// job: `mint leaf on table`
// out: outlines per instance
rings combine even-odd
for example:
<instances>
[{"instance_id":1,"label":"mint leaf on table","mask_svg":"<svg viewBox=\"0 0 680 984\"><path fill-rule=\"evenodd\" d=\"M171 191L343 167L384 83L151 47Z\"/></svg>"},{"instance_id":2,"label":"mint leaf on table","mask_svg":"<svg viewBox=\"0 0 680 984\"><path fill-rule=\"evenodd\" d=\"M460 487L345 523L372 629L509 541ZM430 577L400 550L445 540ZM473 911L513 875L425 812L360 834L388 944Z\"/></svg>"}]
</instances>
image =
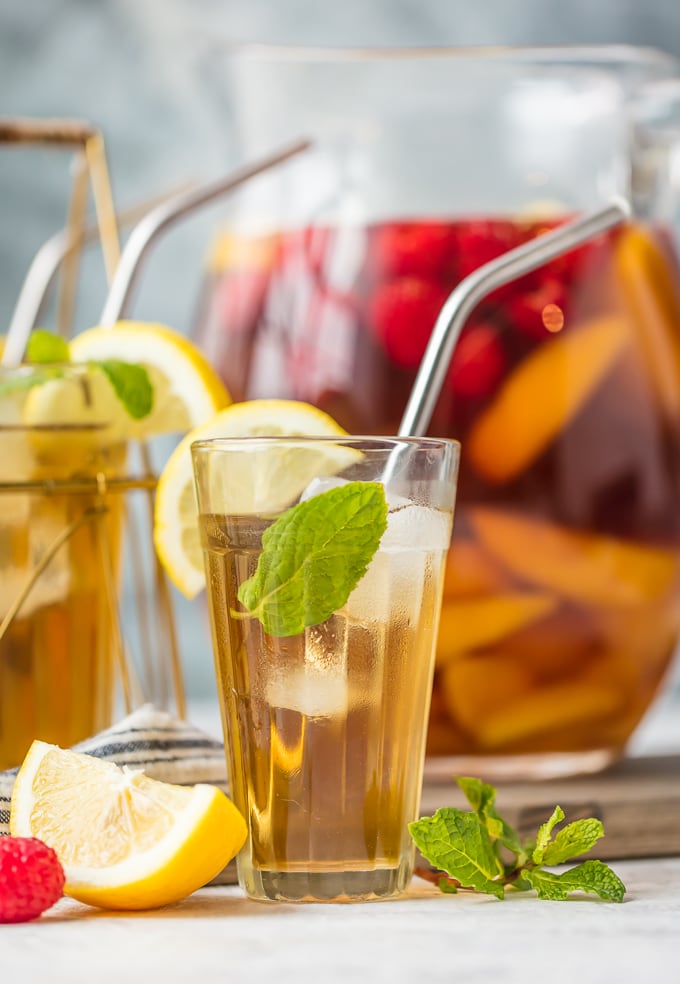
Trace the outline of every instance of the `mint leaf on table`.
<instances>
[{"instance_id":1,"label":"mint leaf on table","mask_svg":"<svg viewBox=\"0 0 680 984\"><path fill-rule=\"evenodd\" d=\"M491 836L498 838L506 848L517 855L522 852L521 842L517 833L498 813L495 807L496 790L493 786L473 777L458 777L456 781L470 803L481 822L485 824Z\"/></svg>"},{"instance_id":2,"label":"mint leaf on table","mask_svg":"<svg viewBox=\"0 0 680 984\"><path fill-rule=\"evenodd\" d=\"M532 860L537 864L541 864L546 850L552 838L552 832L556 824L562 822L565 818L564 810L558 805L554 809L549 819L540 826L532 854Z\"/></svg>"},{"instance_id":3,"label":"mint leaf on table","mask_svg":"<svg viewBox=\"0 0 680 984\"><path fill-rule=\"evenodd\" d=\"M322 623L345 604L373 558L387 525L387 503L381 483L353 481L315 496L286 510L265 531L262 538L262 550L255 573L239 587L238 598L251 617L257 618L269 635L280 637L297 635L306 628ZM242 611L235 616L249 617Z\"/></svg>"},{"instance_id":4,"label":"mint leaf on table","mask_svg":"<svg viewBox=\"0 0 680 984\"><path fill-rule=\"evenodd\" d=\"M70 359L69 345L65 339L45 329L36 329L31 332L28 340L26 350L26 360L31 363L47 364L68 363Z\"/></svg>"},{"instance_id":5,"label":"mint leaf on table","mask_svg":"<svg viewBox=\"0 0 680 984\"><path fill-rule=\"evenodd\" d=\"M457 879L462 886L474 888L481 892L495 895L502 899L505 891L501 882L494 880L503 875L503 867L498 858L486 828L475 814L452 808L441 808L431 817L420 819L409 824L409 830L416 845L428 860Z\"/></svg>"},{"instance_id":6,"label":"mint leaf on table","mask_svg":"<svg viewBox=\"0 0 680 984\"><path fill-rule=\"evenodd\" d=\"M134 419L141 419L150 413L153 406L153 388L147 370L141 365L110 359L87 363L91 366L98 368L107 376L117 396L124 406L130 417Z\"/></svg>"},{"instance_id":7,"label":"mint leaf on table","mask_svg":"<svg viewBox=\"0 0 680 984\"><path fill-rule=\"evenodd\" d=\"M445 807L409 825L411 836L423 856L437 870L417 869L417 873L439 887L442 892L454 892L458 886L492 894L503 900L506 887L516 891L536 890L540 899L563 900L573 893L592 893L607 901L622 902L626 891L624 884L608 866L599 860L589 860L561 873L548 872L544 866L561 864L590 850L604 834L602 822L594 818L581 819L554 831L565 818L564 811L557 805L548 820L540 827L534 840L522 845L518 832L499 814L495 806L496 789L492 786L472 777L459 777L457 782L473 808L472 813ZM515 857L509 864L501 858L501 847Z\"/></svg>"},{"instance_id":8,"label":"mint leaf on table","mask_svg":"<svg viewBox=\"0 0 680 984\"><path fill-rule=\"evenodd\" d=\"M590 818L576 821L557 832L555 839L539 848L538 841L532 856L533 861L538 864L551 865L557 865L586 852L590 850L594 845L604 834L603 824L598 819ZM560 810L561 815L560 819L564 819L564 813Z\"/></svg>"},{"instance_id":9,"label":"mint leaf on table","mask_svg":"<svg viewBox=\"0 0 680 984\"><path fill-rule=\"evenodd\" d=\"M626 891L625 886L615 873L603 862L595 860L589 860L560 874L556 874L539 868L527 870L524 876L538 894L540 899L563 900L573 893L578 892L595 894L605 901L622 902Z\"/></svg>"}]
</instances>

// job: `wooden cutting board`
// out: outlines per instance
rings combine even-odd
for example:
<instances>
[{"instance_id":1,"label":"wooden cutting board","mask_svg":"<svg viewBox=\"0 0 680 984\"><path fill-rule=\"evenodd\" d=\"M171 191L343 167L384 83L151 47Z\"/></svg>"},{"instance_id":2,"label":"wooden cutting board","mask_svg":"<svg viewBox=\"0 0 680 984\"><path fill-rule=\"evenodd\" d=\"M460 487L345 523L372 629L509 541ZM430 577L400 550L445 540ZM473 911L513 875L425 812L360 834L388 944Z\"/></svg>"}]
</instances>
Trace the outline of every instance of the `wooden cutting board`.
<instances>
[{"instance_id":1,"label":"wooden cutting board","mask_svg":"<svg viewBox=\"0 0 680 984\"><path fill-rule=\"evenodd\" d=\"M627 758L602 773L549 781L497 783L497 809L525 837L534 836L539 825L549 817L555 805L560 805L565 812L567 821L596 816L604 824L605 836L588 855L589 858L614 859L680 855L680 755ZM421 802L421 815L428 815L444 805L468 809L467 802L453 780L426 779Z\"/></svg>"}]
</instances>

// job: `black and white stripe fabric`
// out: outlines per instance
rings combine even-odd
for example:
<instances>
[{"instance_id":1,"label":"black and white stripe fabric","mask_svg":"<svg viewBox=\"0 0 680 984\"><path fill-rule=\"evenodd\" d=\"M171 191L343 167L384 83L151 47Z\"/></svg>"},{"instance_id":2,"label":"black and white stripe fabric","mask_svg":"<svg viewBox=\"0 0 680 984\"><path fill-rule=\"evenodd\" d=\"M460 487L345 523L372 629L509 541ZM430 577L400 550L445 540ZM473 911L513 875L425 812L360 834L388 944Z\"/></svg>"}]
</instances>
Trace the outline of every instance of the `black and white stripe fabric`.
<instances>
[{"instance_id":1,"label":"black and white stripe fabric","mask_svg":"<svg viewBox=\"0 0 680 984\"><path fill-rule=\"evenodd\" d=\"M180 785L203 783L214 784L228 794L224 749L222 743L206 735L187 722L177 719L146 704L110 728L75 746L74 750L124 765L139 767L151 778ZM0 773L0 836L9 835L9 815L11 795L17 768ZM213 883L229 883L235 881L235 871L232 863Z\"/></svg>"}]
</instances>

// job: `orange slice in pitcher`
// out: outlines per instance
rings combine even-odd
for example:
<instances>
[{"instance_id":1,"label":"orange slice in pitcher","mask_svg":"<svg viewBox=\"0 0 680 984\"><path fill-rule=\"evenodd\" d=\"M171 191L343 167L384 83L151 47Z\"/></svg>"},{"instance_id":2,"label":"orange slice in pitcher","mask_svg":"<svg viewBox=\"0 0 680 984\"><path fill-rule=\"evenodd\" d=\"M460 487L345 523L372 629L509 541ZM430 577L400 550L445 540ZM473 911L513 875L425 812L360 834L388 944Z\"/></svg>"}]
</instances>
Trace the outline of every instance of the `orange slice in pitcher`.
<instances>
[{"instance_id":1,"label":"orange slice in pitcher","mask_svg":"<svg viewBox=\"0 0 680 984\"><path fill-rule=\"evenodd\" d=\"M626 312L630 317L648 373L666 416L675 423L680 416L680 343L677 332L680 321L680 295L676 277L669 258L665 256L661 247L646 230L638 226L629 226L617 237L613 260L616 293L624 300Z\"/></svg>"},{"instance_id":2,"label":"orange slice in pitcher","mask_svg":"<svg viewBox=\"0 0 680 984\"><path fill-rule=\"evenodd\" d=\"M558 604L557 596L546 594L534 594L517 592L490 597L444 600L441 612L437 652L437 665L444 665L460 653L489 646L511 636L551 612Z\"/></svg>"},{"instance_id":3,"label":"orange slice in pitcher","mask_svg":"<svg viewBox=\"0 0 680 984\"><path fill-rule=\"evenodd\" d=\"M512 572L529 583L569 599L604 606L635 605L662 597L675 585L680 574L680 558L677 551L625 542L613 537L577 532L535 518L512 512L480 507L469 509L468 515L474 529L488 550Z\"/></svg>"},{"instance_id":4,"label":"orange slice in pitcher","mask_svg":"<svg viewBox=\"0 0 680 984\"><path fill-rule=\"evenodd\" d=\"M465 449L467 459L481 476L494 483L503 483L514 479L544 451L550 443L580 410L630 342L630 333L625 321L614 318L601 318L567 331L538 348L523 361L506 380L495 399L479 416L470 430Z\"/></svg>"},{"instance_id":5,"label":"orange slice in pitcher","mask_svg":"<svg viewBox=\"0 0 680 984\"><path fill-rule=\"evenodd\" d=\"M459 721L480 746L490 752L539 740L542 734L554 734L557 730L574 733L573 748L579 748L579 731L592 722L604 720L620 711L627 697L609 683L606 675L616 673L616 664L604 658L568 677L542 686L536 686L520 658L512 659L505 656L467 658L454 662L443 671L441 682L443 696L455 720Z\"/></svg>"},{"instance_id":6,"label":"orange slice in pitcher","mask_svg":"<svg viewBox=\"0 0 680 984\"><path fill-rule=\"evenodd\" d=\"M512 579L506 570L477 541L464 537L454 537L453 546L447 557L445 575L444 598L464 598L477 595L488 595L508 590ZM458 514L458 522L464 514L462 508Z\"/></svg>"}]
</instances>

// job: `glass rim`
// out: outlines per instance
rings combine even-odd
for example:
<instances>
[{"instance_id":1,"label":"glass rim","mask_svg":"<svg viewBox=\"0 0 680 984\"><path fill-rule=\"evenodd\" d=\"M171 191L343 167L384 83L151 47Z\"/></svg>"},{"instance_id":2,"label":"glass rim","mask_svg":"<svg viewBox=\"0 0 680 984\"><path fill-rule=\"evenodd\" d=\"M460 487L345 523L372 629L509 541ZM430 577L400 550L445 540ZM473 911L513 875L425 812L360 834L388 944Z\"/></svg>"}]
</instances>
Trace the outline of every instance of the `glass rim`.
<instances>
[{"instance_id":1,"label":"glass rim","mask_svg":"<svg viewBox=\"0 0 680 984\"><path fill-rule=\"evenodd\" d=\"M283 435L263 435L204 438L192 442L190 446L192 453L199 452L203 453L242 449L248 445L271 447L281 444L316 444L320 443L346 445L374 445L366 451L391 451L396 447L407 445L416 449L431 450L438 448L451 447L460 456L461 442L453 438L400 436L364 435L328 435Z\"/></svg>"},{"instance_id":2,"label":"glass rim","mask_svg":"<svg viewBox=\"0 0 680 984\"><path fill-rule=\"evenodd\" d=\"M217 40L214 45L229 54L291 62L350 62L375 60L392 61L416 59L482 60L501 59L529 64L549 61L558 65L574 66L581 62L599 62L604 66L630 65L640 67L646 66L677 71L680 67L680 59L671 53L655 46L618 43L575 43L535 45L465 45L367 46L355 45L339 46L320 44L301 45L270 42Z\"/></svg>"}]
</instances>

